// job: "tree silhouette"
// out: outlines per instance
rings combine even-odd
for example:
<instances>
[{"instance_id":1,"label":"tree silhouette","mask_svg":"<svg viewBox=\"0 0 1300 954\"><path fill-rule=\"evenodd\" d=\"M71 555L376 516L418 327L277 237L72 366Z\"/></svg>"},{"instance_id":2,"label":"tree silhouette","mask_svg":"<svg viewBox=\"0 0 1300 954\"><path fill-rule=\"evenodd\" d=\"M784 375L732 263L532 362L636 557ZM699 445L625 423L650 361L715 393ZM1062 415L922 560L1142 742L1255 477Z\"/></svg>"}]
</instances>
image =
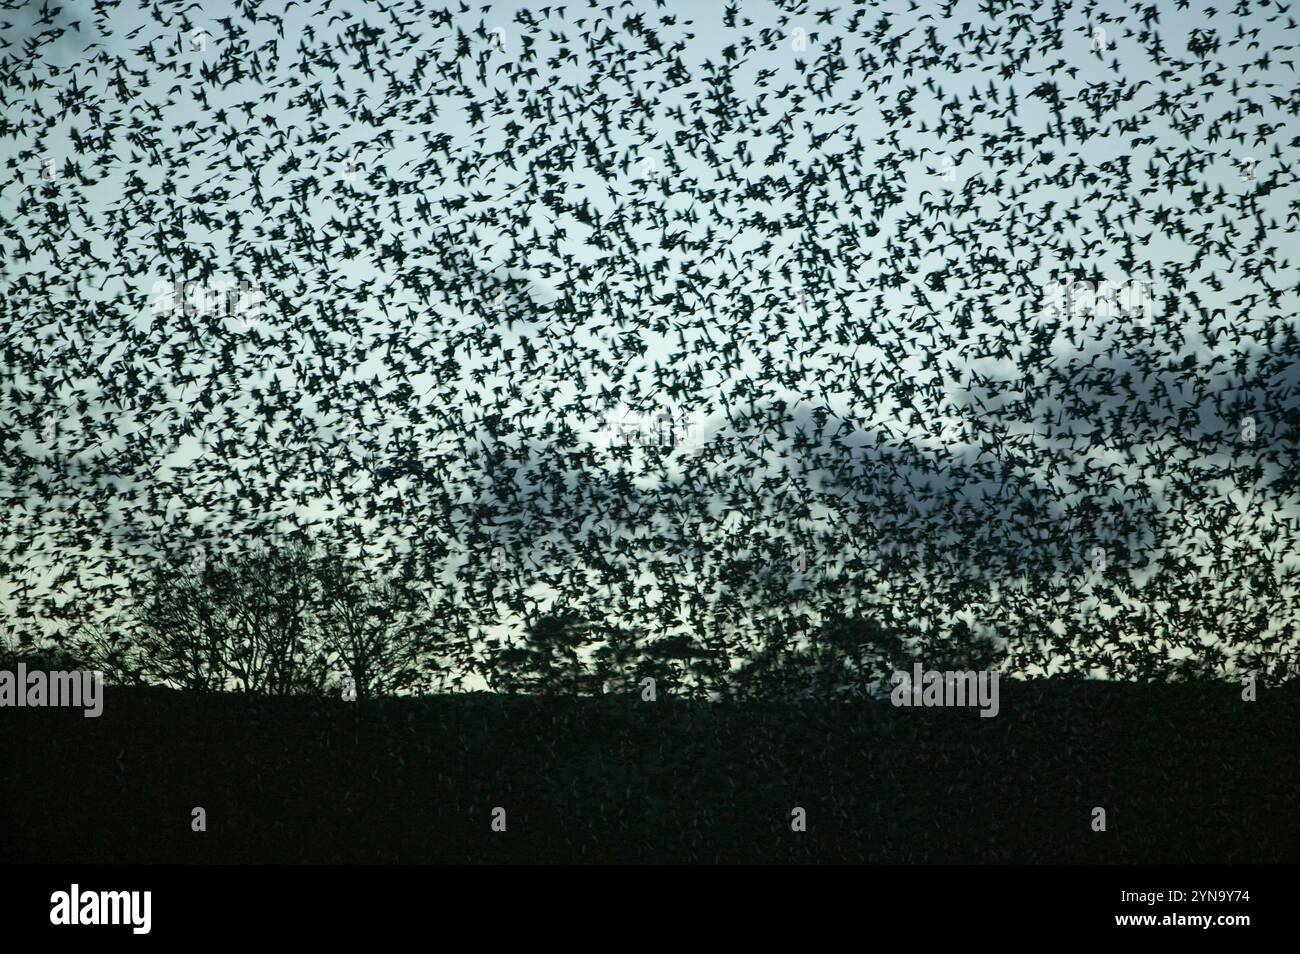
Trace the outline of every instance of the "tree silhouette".
<instances>
[{"instance_id":1,"label":"tree silhouette","mask_svg":"<svg viewBox=\"0 0 1300 954\"><path fill-rule=\"evenodd\" d=\"M817 691L823 695L832 695L844 690L863 692L872 680L886 679L903 665L907 655L906 647L897 633L884 627L874 619L855 616L835 616L825 622L815 634L812 651L816 665Z\"/></svg>"},{"instance_id":2,"label":"tree silhouette","mask_svg":"<svg viewBox=\"0 0 1300 954\"><path fill-rule=\"evenodd\" d=\"M341 668L352 679L358 699L404 691L423 686L427 669L440 642L422 591L411 582L398 577L372 578L360 563L334 554L319 558L314 565L314 577L319 586L316 620L322 647L335 667Z\"/></svg>"},{"instance_id":3,"label":"tree silhouette","mask_svg":"<svg viewBox=\"0 0 1300 954\"><path fill-rule=\"evenodd\" d=\"M638 691L640 680L650 674L645 655L646 633L644 629L607 624L595 628L599 644L592 652L592 685L594 690L603 693L618 694Z\"/></svg>"},{"instance_id":4,"label":"tree silhouette","mask_svg":"<svg viewBox=\"0 0 1300 954\"><path fill-rule=\"evenodd\" d=\"M218 691L229 688L256 694L322 693L331 668L314 619L319 590L309 549L297 546L261 550L198 568L188 566L159 568L142 588L134 615L139 628L144 674L153 680L191 690Z\"/></svg>"}]
</instances>

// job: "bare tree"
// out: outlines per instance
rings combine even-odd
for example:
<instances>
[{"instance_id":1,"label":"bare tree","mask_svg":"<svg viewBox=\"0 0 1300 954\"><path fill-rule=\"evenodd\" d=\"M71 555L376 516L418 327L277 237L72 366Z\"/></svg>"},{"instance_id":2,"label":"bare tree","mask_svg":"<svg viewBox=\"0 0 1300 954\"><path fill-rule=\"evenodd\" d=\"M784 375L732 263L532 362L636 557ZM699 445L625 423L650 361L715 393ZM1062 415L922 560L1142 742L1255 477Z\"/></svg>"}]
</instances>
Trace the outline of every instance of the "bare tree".
<instances>
[{"instance_id":1,"label":"bare tree","mask_svg":"<svg viewBox=\"0 0 1300 954\"><path fill-rule=\"evenodd\" d=\"M226 688L230 677L229 658L233 652L234 631L226 624L226 600L207 584L202 573L187 569L158 568L137 592L137 603L132 615L137 628L144 675L151 680L191 691L219 691Z\"/></svg>"},{"instance_id":2,"label":"bare tree","mask_svg":"<svg viewBox=\"0 0 1300 954\"><path fill-rule=\"evenodd\" d=\"M236 690L264 694L323 694L334 677L352 679L357 698L408 691L423 686L443 641L419 585L403 578L378 576L358 560L293 544L218 561L201 569L188 566L161 568L139 589L133 619L138 636L133 657L146 679L197 691Z\"/></svg>"},{"instance_id":3,"label":"bare tree","mask_svg":"<svg viewBox=\"0 0 1300 954\"><path fill-rule=\"evenodd\" d=\"M293 546L266 550L201 568L161 568L147 583L134 615L141 634L141 656L146 676L187 690L216 691L232 688L251 693L283 694L323 691L329 672L329 658L321 643L315 617L319 588L310 551Z\"/></svg>"},{"instance_id":4,"label":"bare tree","mask_svg":"<svg viewBox=\"0 0 1300 954\"><path fill-rule=\"evenodd\" d=\"M414 583L398 578L375 578L357 562L333 554L318 560L314 575L320 586L317 621L320 628L322 647L354 683L358 698L407 691L422 684L439 640L423 593Z\"/></svg>"}]
</instances>

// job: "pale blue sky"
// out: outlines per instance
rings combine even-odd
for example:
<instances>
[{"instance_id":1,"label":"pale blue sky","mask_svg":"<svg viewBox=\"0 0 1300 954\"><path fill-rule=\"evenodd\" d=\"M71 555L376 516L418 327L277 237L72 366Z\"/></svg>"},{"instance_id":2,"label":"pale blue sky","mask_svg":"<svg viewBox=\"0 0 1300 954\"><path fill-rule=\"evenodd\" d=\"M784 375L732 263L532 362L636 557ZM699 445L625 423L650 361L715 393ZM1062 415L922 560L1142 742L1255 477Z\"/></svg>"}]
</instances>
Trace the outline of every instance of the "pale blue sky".
<instances>
[{"instance_id":1,"label":"pale blue sky","mask_svg":"<svg viewBox=\"0 0 1300 954\"><path fill-rule=\"evenodd\" d=\"M188 14L211 38L190 50L180 20L163 30L131 2L114 11L112 36L94 37L88 12L79 39L45 49L33 69L46 88L7 91L0 116L23 129L0 140L22 172L0 193L8 283L33 270L80 286L53 301L111 302L114 312L75 328L17 294L3 313L7 332L70 373L57 407L6 399L5 418L26 417L15 446L40 451L39 421L57 416L56 453L83 460L92 441L69 412L80 386L102 419L144 437L145 456L129 477L97 480L102 500L51 469L66 502L12 507L14 536L35 541L30 564L11 563L0 597L12 606L19 580L68 561L71 535L56 528L57 515L79 505L95 552L130 553L147 565L161 532L174 546L239 547L238 520L185 503L178 490L221 481L228 500L250 500L240 477L256 459L284 478L261 509L291 521L328 514L360 531L372 557L410 546L415 525L446 547L447 599L480 623L491 606L474 571L502 547L523 591L548 599L539 577L576 565L544 549L617 534L638 540L634 571L650 579L655 558L714 592L710 575L674 539L706 540L723 551L785 554L817 536L811 578L842 572L847 553L876 554L880 501L897 489L923 508L940 505L893 477L865 483L882 433L922 449L915 474L997 513L991 499L1038 492L1058 521L1089 475L1111 464L1133 473L1122 447L1082 452L1065 437L1039 434L1037 418L1056 415L1065 396L1022 391L972 404L972 375L1024 388L1025 353L980 357L978 341L1033 334L1044 286L1066 267L1116 282L1155 277L1155 342L1182 356L1260 354L1268 329L1294 323L1296 277L1286 225L1296 209L1293 50L1275 49L1269 69L1240 69L1291 38L1265 5L1243 17L1160 3L1150 25L1119 3L1067 5L1058 27L1033 40L1053 13L1038 6L1008 7L990 21L977 4L879 4L860 15L878 34L848 33L854 7L806 5L743 3L732 27L720 3L637 3L615 10L618 40L635 48L624 19L638 12L679 50L686 73L649 67L650 56L611 45L589 55L579 35L604 15L574 3L527 48L515 5L491 4L441 23L395 13L414 40L395 39L394 15L378 4L259 4L284 20L231 35L222 22L235 8L206 2ZM767 361L786 372L764 403L784 400L807 430L821 411L843 423L841 473L780 441L760 458L724 455L707 467L751 506L735 508L725 492L672 517L694 463L678 453L661 465L636 451L626 467L651 518L631 523L592 501L615 484L621 465L607 445L604 391L622 408L685 415L706 439L736 437L732 416ZM445 341L497 316L483 299L419 301L410 279L448 267L448 244L487 274L528 278L540 302L573 301L580 319L499 327L500 343L456 352L457 374L419 368L410 397L394 389L392 341ZM256 283L269 297L259 321L195 342L162 343L149 300L182 261L178 242L155 242L159 228L178 229L203 272ZM28 205L43 158L92 166L72 144L112 119L118 135L92 186L52 183L75 225L25 264L12 257L20 241L33 248L46 210ZM321 453L260 426L252 392L276 377L327 446L373 457L381 473L340 489L320 475ZM268 231L286 209L312 239L379 228L376 249L400 241L405 262L299 246L294 270L279 272L258 251L292 240ZM215 412L196 406L196 389L166 384L170 360L202 377L232 350L254 370ZM1266 512L1293 519L1295 496L1276 455L1283 424L1260 415L1264 476L1248 524ZM426 69L422 87L395 93L419 61L449 56L462 36L483 66L442 90ZM1058 361L1091 357L1133 323L1111 319L1043 344ZM710 111L709 71L736 61L728 96L767 114L723 131ZM116 401L93 376L106 367L161 384L154 410ZM852 390L877 365L918 385L925 435L892 388L875 388L868 406ZM169 452L168 422L225 414L237 425L226 448L184 437ZM952 465L977 465L985 440L1007 449L1026 441L1015 475L965 480ZM524 430L494 440L475 420L497 386L524 389L507 411ZM1152 223L1166 217L1227 236L1217 259L1196 263L1192 243L1161 235ZM1011 519L985 527L991 575L1026 544L1028 529ZM552 479L566 492L564 517L514 508L508 486L524 498ZM513 200L543 162L555 164L557 208ZM1078 606L1089 537L1054 569L1069 607ZM572 212L579 205L597 219L630 216L625 248L609 247ZM599 141L603 173L575 135L604 111L628 123ZM926 47L930 30L953 56L909 73L895 63L896 50ZM779 274L804 241L835 249L824 272ZM364 24L385 29L389 45L345 52L332 39ZM458 505L503 504L492 521L441 521L442 494ZM795 106L789 93L827 63L838 63L834 87ZM1190 454L1174 427L1133 439L1140 453ZM1055 83L1078 125L1064 144L1041 84ZM550 255L521 249L534 232L595 271L577 275ZM1213 320L1167 306L1171 283L1185 279ZM140 73L123 75L130 99L109 85L114 61L93 63L93 41ZM304 396L303 383L325 372L338 382L331 410ZM408 512L382 529L344 491ZM489 155L514 135L538 138L512 168ZM1010 432L988 412L1028 393L1034 398ZM1129 216L1135 264L1099 228ZM560 442L564 427L595 449L595 475ZM586 565L571 570L595 606L613 601ZM975 623L1012 625L1019 608L966 608ZM824 160L844 152L860 156L852 182L840 183ZM709 249L704 255L661 248L665 225ZM199 109L190 81L215 68L223 83ZM1286 291L1275 304L1233 305L1263 282ZM1231 203L1257 193L1264 240ZM410 412L451 415L444 435L420 431ZM826 185L780 193L782 185L818 169L832 173ZM510 84L503 70L523 59L538 72L528 88ZM942 556L957 530L935 519L927 546ZM1079 100L1116 97L1127 103L1095 120ZM1137 385L1155 407L1159 388L1186 385L1155 373ZM1208 59L1188 50L1212 26L1223 42ZM654 389L656 365L688 390L676 397ZM151 509L124 501L127 484L155 489ZM1018 103L1007 149L989 148L1011 120L991 116ZM1096 477L1097 496L1123 495L1125 479ZM900 250L911 260L897 287L883 287ZM1076 150L1083 178L1050 182ZM1214 419L1200 400L1199 427L1234 430L1240 422ZM381 398L369 402L349 385L379 379ZM771 156L785 120L795 137L784 156ZM108 271L61 265L86 260L83 238ZM35 141L37 111L57 117L42 143ZM509 349L516 365L473 381ZM124 244L105 239L107 224L130 222ZM735 169L752 182L749 194L727 193ZM697 122L714 137L711 156L691 134ZM1251 490L1223 481L1216 490L1236 502ZM300 45L329 60L301 70ZM1127 162L1133 185L1118 190L1113 171ZM935 367L962 370L929 391ZM84 583L97 567L79 556L74 573ZM526 348L539 353L530 373L516 370ZM1252 256L1273 264L1261 279L1250 276ZM788 506L808 501L808 519L791 521ZM732 367L709 359L736 344ZM952 331L965 311L970 328L962 341ZM812 198L821 202L804 225L796 221ZM1259 35L1231 45L1237 26ZM982 284L954 272L984 269ZM1057 235L1075 254L1044 244Z\"/></svg>"}]
</instances>

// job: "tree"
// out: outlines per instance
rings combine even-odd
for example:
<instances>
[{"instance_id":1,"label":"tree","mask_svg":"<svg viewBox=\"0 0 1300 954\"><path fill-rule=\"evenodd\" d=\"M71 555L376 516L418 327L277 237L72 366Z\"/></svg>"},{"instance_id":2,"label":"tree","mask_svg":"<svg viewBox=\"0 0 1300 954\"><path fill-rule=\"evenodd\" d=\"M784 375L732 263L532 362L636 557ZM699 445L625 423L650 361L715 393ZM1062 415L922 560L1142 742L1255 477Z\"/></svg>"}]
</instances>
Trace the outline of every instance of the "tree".
<instances>
[{"instance_id":1,"label":"tree","mask_svg":"<svg viewBox=\"0 0 1300 954\"><path fill-rule=\"evenodd\" d=\"M874 619L854 616L835 616L825 622L816 633L811 652L815 665L818 694L828 695L847 690L862 692L872 680L886 679L904 665L909 656L901 638Z\"/></svg>"},{"instance_id":2,"label":"tree","mask_svg":"<svg viewBox=\"0 0 1300 954\"><path fill-rule=\"evenodd\" d=\"M525 687L530 691L544 695L581 694L585 686L586 670L578 650L589 640L590 626L578 613L561 609L538 617L527 629L523 646L513 647L514 653L504 660L512 664L516 689Z\"/></svg>"},{"instance_id":3,"label":"tree","mask_svg":"<svg viewBox=\"0 0 1300 954\"><path fill-rule=\"evenodd\" d=\"M528 627L522 642L501 648L493 644L488 666L488 680L493 689L510 693L527 692L542 695L580 695L633 691L641 674L654 674L647 669L650 653L643 630L590 620L572 610L560 609L537 617Z\"/></svg>"},{"instance_id":4,"label":"tree","mask_svg":"<svg viewBox=\"0 0 1300 954\"><path fill-rule=\"evenodd\" d=\"M629 693L639 690L639 681L643 676L652 674L647 671L645 645L646 634L644 630L611 624L598 628L598 646L591 652L593 688L602 693Z\"/></svg>"},{"instance_id":5,"label":"tree","mask_svg":"<svg viewBox=\"0 0 1300 954\"><path fill-rule=\"evenodd\" d=\"M69 651L76 657L85 661L85 667L103 672L106 682L113 685L138 685L145 681L143 675L148 663L143 659L140 644L131 637L119 619L110 622L90 621L78 627L68 640Z\"/></svg>"},{"instance_id":6,"label":"tree","mask_svg":"<svg viewBox=\"0 0 1300 954\"><path fill-rule=\"evenodd\" d=\"M315 575L320 586L317 622L320 629L322 645L333 661L353 680L358 698L405 691L420 684L437 642L423 593L411 582L398 578L374 578L358 563L334 554L318 560Z\"/></svg>"},{"instance_id":7,"label":"tree","mask_svg":"<svg viewBox=\"0 0 1300 954\"><path fill-rule=\"evenodd\" d=\"M141 656L146 676L168 684L199 691L218 691L230 688L252 693L278 694L323 692L330 671L329 657L321 642L315 616L319 591L310 551L301 546L263 550L203 567L159 568L145 585L134 616L141 633Z\"/></svg>"},{"instance_id":8,"label":"tree","mask_svg":"<svg viewBox=\"0 0 1300 954\"><path fill-rule=\"evenodd\" d=\"M165 568L159 567L136 591L137 603L132 612L133 622L140 632L139 643L145 678L185 690L208 692L226 689L230 677L230 661L235 635L226 618L228 608L222 595L208 585L203 572L187 568Z\"/></svg>"}]
</instances>

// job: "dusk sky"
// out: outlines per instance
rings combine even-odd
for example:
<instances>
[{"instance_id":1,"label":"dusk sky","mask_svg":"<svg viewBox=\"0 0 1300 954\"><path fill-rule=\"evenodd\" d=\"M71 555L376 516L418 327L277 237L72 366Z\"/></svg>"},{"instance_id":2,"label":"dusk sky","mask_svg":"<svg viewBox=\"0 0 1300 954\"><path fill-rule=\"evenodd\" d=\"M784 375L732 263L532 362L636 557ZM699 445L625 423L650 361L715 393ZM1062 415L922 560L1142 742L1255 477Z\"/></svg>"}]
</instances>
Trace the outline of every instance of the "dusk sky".
<instances>
[{"instance_id":1,"label":"dusk sky","mask_svg":"<svg viewBox=\"0 0 1300 954\"><path fill-rule=\"evenodd\" d=\"M91 3L5 10L0 136L7 162L0 192L0 453L4 460L0 595L12 635L71 635L92 620L114 626L132 582L161 561L213 560L302 530L386 570L417 566L433 611L469 642L515 634L543 608L560 605L716 645L849 611L940 631L960 621L1029 653L1029 670L1107 667L1032 649L1075 627L1110 651L1159 642L1177 659L1219 644L1233 657L1278 632L1294 648L1297 396L1294 239L1300 204L1291 150L1297 139L1293 16L1284 5L1144 5L669 3L459 6L415 14L373 3L275 2L248 24L243 4L163 4L170 26L126 1L105 22ZM645 436L667 417L666 444ZM178 279L193 309L174 307Z\"/></svg>"}]
</instances>

